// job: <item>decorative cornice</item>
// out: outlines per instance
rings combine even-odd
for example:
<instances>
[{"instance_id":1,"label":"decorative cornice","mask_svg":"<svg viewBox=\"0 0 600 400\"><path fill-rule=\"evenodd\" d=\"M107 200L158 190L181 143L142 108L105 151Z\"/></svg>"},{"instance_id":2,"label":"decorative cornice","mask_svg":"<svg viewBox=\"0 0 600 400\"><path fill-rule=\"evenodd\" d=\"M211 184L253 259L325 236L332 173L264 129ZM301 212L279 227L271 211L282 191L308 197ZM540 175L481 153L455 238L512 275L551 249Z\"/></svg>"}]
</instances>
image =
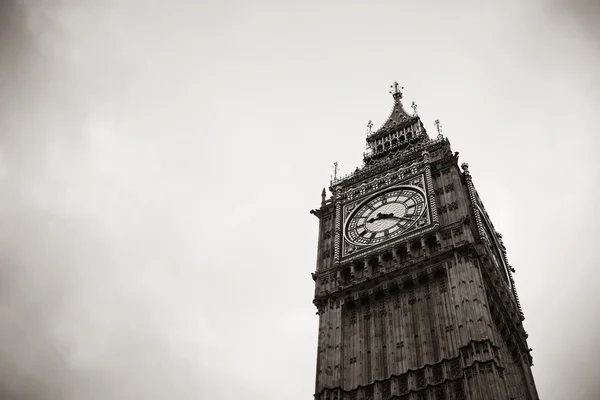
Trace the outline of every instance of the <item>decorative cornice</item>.
<instances>
[{"instance_id":1,"label":"decorative cornice","mask_svg":"<svg viewBox=\"0 0 600 400\"><path fill-rule=\"evenodd\" d=\"M442 227L429 226L423 230L418 231L415 235L405 236L399 238L374 247L369 250L354 256L345 257L338 265L320 271L318 275L326 275L348 266L354 262L366 258L371 258L382 252L382 250L388 250L394 247L402 247L421 239L429 237L437 233L444 234L459 229L470 223L470 218L467 215L460 220ZM468 242L464 242L445 250L440 250L434 254L444 254L449 251L452 252L461 252L464 248L468 247L470 251L475 252L473 245L474 243ZM421 258L414 258L411 263L419 262Z\"/></svg>"},{"instance_id":2,"label":"decorative cornice","mask_svg":"<svg viewBox=\"0 0 600 400\"><path fill-rule=\"evenodd\" d=\"M341 185L345 186L357 183L374 175L382 173L390 169L401 165L420 157L423 150L428 150L432 152L442 147L447 141L447 139L443 138L428 141L420 144L408 149L394 153L394 158L388 161L377 163L373 165L368 165L354 172L333 181L330 189L333 193L333 188Z\"/></svg>"},{"instance_id":3,"label":"decorative cornice","mask_svg":"<svg viewBox=\"0 0 600 400\"><path fill-rule=\"evenodd\" d=\"M447 250L434 253L428 256L424 256L412 259L405 263L394 263L394 268L384 272L380 272L367 277L355 279L346 285L340 285L336 286L332 289L315 296L313 303L316 305L332 299L342 299L353 296L363 297L368 295L369 291L376 290L381 290L386 291L394 287L402 287L408 282L421 279L421 277L444 273L448 262L453 262L454 254L476 254L473 245L469 243L465 243L457 247ZM337 279L338 271L350 265L344 263L344 267L339 267L318 273L318 278Z\"/></svg>"}]
</instances>

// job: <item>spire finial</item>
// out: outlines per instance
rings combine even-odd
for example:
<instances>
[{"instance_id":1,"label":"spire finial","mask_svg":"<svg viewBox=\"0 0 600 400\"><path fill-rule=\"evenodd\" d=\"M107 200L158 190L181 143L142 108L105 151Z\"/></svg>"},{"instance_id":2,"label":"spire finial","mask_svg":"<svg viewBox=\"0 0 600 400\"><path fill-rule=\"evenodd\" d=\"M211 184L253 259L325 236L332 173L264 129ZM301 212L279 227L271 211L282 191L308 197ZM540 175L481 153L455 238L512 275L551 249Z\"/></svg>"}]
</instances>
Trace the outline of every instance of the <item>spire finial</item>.
<instances>
[{"instance_id":1,"label":"spire finial","mask_svg":"<svg viewBox=\"0 0 600 400\"><path fill-rule=\"evenodd\" d=\"M369 120L367 124L368 132L369 134L373 132L372 131L373 124L371 120Z\"/></svg>"},{"instance_id":2,"label":"spire finial","mask_svg":"<svg viewBox=\"0 0 600 400\"><path fill-rule=\"evenodd\" d=\"M393 89L389 92L393 95L394 98L402 98L402 92L401 90L405 88L401 86L398 85L400 84L396 81L394 81L393 85L389 86Z\"/></svg>"},{"instance_id":3,"label":"spire finial","mask_svg":"<svg viewBox=\"0 0 600 400\"><path fill-rule=\"evenodd\" d=\"M334 169L334 178L333 176L334 181L337 180L338 163L336 162L335 161L333 165Z\"/></svg>"},{"instance_id":4,"label":"spire finial","mask_svg":"<svg viewBox=\"0 0 600 400\"><path fill-rule=\"evenodd\" d=\"M417 104L413 101L411 105L412 110L413 108L414 116L416 116L418 115L417 107Z\"/></svg>"},{"instance_id":5,"label":"spire finial","mask_svg":"<svg viewBox=\"0 0 600 400\"><path fill-rule=\"evenodd\" d=\"M438 133L438 138L441 138L442 136L442 126L439 119L437 119L434 121L434 125L436 126Z\"/></svg>"}]
</instances>

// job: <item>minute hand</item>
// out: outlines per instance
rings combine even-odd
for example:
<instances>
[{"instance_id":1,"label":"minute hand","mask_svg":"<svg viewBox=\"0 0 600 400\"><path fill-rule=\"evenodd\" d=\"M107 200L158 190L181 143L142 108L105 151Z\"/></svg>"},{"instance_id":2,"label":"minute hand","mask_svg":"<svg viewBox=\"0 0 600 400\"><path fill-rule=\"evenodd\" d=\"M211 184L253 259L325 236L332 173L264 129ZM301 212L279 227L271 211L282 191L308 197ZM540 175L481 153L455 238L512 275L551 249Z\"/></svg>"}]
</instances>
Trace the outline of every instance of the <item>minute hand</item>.
<instances>
[{"instance_id":1,"label":"minute hand","mask_svg":"<svg viewBox=\"0 0 600 400\"><path fill-rule=\"evenodd\" d=\"M410 217L398 216L390 215L389 218L402 219L408 220L412 219Z\"/></svg>"}]
</instances>

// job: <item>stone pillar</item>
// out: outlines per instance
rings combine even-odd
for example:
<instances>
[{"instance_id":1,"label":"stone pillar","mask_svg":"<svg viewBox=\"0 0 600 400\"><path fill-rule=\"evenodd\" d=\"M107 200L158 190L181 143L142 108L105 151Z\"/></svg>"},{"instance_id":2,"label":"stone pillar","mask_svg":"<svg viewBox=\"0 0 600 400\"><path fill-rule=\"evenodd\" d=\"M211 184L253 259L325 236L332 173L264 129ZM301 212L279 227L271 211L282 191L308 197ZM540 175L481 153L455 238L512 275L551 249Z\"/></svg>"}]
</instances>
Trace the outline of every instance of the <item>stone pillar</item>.
<instances>
[{"instance_id":1,"label":"stone pillar","mask_svg":"<svg viewBox=\"0 0 600 400\"><path fill-rule=\"evenodd\" d=\"M393 247L392 248L393 262L397 264L400 262L397 248L395 246Z\"/></svg>"},{"instance_id":2,"label":"stone pillar","mask_svg":"<svg viewBox=\"0 0 600 400\"><path fill-rule=\"evenodd\" d=\"M421 236L420 240L421 246L424 251L425 255L428 256L430 255L430 252L427 246L427 242L424 236Z\"/></svg>"},{"instance_id":3,"label":"stone pillar","mask_svg":"<svg viewBox=\"0 0 600 400\"><path fill-rule=\"evenodd\" d=\"M442 248L442 238L440 233L438 232L440 231L436 231L435 233L436 243L440 251Z\"/></svg>"}]
</instances>

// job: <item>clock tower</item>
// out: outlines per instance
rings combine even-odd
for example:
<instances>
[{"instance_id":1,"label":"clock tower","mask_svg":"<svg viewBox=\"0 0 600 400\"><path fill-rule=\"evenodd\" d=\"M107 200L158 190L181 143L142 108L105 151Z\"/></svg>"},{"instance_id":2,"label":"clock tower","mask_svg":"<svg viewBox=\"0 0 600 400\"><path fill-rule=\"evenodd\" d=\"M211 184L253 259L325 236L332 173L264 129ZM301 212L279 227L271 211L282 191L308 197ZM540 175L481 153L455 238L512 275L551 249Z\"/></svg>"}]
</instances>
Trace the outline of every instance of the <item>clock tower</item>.
<instances>
[{"instance_id":1,"label":"clock tower","mask_svg":"<svg viewBox=\"0 0 600 400\"><path fill-rule=\"evenodd\" d=\"M537 400L538 396L531 370L532 361L523 324L524 320L501 235L495 229L476 190L467 164L458 165L458 153L454 153L437 120L437 137L430 138L413 105L413 113L404 110L402 88L395 82L391 91L394 103L391 115L380 129L373 131L370 121L363 166L347 176L333 178L330 188L331 196L323 189L320 209L310 211L319 219L318 261L313 277L319 321L315 400L405 400L512 399Z\"/></svg>"}]
</instances>

